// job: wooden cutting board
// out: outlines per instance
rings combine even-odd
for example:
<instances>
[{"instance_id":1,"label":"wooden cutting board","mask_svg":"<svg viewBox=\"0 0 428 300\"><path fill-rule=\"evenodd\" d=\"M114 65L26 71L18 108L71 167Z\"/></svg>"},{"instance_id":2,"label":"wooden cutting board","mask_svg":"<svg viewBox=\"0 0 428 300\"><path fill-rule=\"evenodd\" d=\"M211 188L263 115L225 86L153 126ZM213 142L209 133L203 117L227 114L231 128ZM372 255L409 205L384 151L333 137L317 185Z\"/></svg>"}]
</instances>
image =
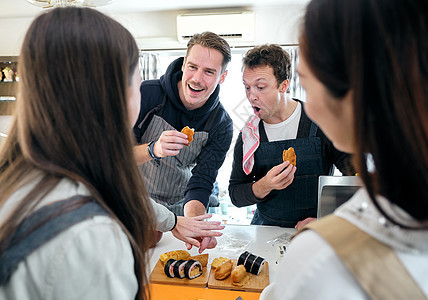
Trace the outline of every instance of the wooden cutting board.
<instances>
[{"instance_id":1,"label":"wooden cutting board","mask_svg":"<svg viewBox=\"0 0 428 300\"><path fill-rule=\"evenodd\" d=\"M209 276L208 283L208 288L221 289L234 290L250 292L262 292L265 287L269 285L269 268L267 260L264 265L263 269L259 275L255 275L247 272L247 273L250 278L248 282L242 287L236 286L232 284L231 276L229 276L223 280L215 280L215 270L211 269ZM236 266L236 260L232 260L234 264L233 267L234 269Z\"/></svg>"},{"instance_id":2,"label":"wooden cutting board","mask_svg":"<svg viewBox=\"0 0 428 300\"><path fill-rule=\"evenodd\" d=\"M197 287L206 287L207 285L209 272L208 267L204 267L202 275L196 278L191 280L186 278L171 278L167 276L164 272L164 268L159 259L153 270L150 276L150 282L153 283L173 285L183 285Z\"/></svg>"}]
</instances>

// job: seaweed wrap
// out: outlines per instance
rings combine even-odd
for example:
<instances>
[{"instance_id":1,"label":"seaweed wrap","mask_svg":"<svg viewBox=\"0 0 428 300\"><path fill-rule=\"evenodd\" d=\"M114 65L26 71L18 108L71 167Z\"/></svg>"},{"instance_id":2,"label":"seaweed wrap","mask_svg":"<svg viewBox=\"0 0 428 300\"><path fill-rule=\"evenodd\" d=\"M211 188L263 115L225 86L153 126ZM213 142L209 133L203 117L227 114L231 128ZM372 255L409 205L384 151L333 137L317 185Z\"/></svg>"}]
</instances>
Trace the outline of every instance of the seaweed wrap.
<instances>
[{"instance_id":1,"label":"seaweed wrap","mask_svg":"<svg viewBox=\"0 0 428 300\"><path fill-rule=\"evenodd\" d=\"M185 277L189 279L193 279L198 277L202 275L203 271L203 267L200 261L194 260L192 259L187 262L184 267L184 271Z\"/></svg>"},{"instance_id":2,"label":"seaweed wrap","mask_svg":"<svg viewBox=\"0 0 428 300\"><path fill-rule=\"evenodd\" d=\"M164 270L165 274L169 277L171 278L175 277L174 272L174 266L177 262L178 261L174 259L170 259L165 263Z\"/></svg>"},{"instance_id":3,"label":"seaweed wrap","mask_svg":"<svg viewBox=\"0 0 428 300\"><path fill-rule=\"evenodd\" d=\"M237 265L244 265L246 271L255 275L259 275L262 270L265 262L265 259L259 256L252 254L247 251L246 251L239 256Z\"/></svg>"},{"instance_id":4,"label":"seaweed wrap","mask_svg":"<svg viewBox=\"0 0 428 300\"><path fill-rule=\"evenodd\" d=\"M173 270L175 277L180 278L185 278L184 267L187 262L187 260L180 260L176 262L173 268Z\"/></svg>"}]
</instances>

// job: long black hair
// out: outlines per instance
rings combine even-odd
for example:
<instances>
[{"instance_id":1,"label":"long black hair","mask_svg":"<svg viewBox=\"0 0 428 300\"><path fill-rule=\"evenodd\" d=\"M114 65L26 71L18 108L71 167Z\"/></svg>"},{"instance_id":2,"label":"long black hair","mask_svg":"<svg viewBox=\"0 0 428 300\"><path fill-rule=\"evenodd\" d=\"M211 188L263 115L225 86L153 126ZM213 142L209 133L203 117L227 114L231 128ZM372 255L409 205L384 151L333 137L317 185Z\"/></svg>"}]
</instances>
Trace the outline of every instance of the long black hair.
<instances>
[{"instance_id":1,"label":"long black hair","mask_svg":"<svg viewBox=\"0 0 428 300\"><path fill-rule=\"evenodd\" d=\"M402 0L314 0L308 5L300 38L300 49L313 73L339 101L351 89L354 95L355 143L358 147L355 154L356 165L369 194L381 213L393 222L401 226L406 227L387 215L375 198L377 194L382 195L421 222L428 220L428 16L428 3L424 1ZM367 166L367 154L371 154L375 165L375 172L369 173Z\"/></svg>"}]
</instances>

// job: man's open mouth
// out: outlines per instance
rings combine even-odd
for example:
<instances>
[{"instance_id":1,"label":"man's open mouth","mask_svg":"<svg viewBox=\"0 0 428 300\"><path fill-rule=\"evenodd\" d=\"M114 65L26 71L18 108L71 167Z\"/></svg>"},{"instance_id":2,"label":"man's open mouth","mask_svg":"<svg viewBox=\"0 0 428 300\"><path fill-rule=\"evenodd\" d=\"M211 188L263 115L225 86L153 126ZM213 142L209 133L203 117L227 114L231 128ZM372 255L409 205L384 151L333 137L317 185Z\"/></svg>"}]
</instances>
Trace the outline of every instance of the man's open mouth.
<instances>
[{"instance_id":1,"label":"man's open mouth","mask_svg":"<svg viewBox=\"0 0 428 300\"><path fill-rule=\"evenodd\" d=\"M203 88L193 87L189 84L188 85L189 89L195 92L200 92L204 90Z\"/></svg>"}]
</instances>

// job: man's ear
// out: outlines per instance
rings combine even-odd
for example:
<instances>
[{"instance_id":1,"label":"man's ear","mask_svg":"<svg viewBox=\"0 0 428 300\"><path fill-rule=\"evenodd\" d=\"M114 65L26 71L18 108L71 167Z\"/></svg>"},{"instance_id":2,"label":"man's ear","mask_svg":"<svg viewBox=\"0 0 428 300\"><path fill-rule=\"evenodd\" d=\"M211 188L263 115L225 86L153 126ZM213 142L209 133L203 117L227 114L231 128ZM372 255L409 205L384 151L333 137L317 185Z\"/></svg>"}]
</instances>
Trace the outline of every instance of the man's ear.
<instances>
[{"instance_id":1,"label":"man's ear","mask_svg":"<svg viewBox=\"0 0 428 300\"><path fill-rule=\"evenodd\" d=\"M282 93L284 93L288 90L289 86L290 83L288 79L285 80L281 83L279 87L279 91Z\"/></svg>"},{"instance_id":2,"label":"man's ear","mask_svg":"<svg viewBox=\"0 0 428 300\"><path fill-rule=\"evenodd\" d=\"M222 84L224 81L227 75L228 71L226 70L221 76L220 80L219 80L218 84Z\"/></svg>"}]
</instances>

